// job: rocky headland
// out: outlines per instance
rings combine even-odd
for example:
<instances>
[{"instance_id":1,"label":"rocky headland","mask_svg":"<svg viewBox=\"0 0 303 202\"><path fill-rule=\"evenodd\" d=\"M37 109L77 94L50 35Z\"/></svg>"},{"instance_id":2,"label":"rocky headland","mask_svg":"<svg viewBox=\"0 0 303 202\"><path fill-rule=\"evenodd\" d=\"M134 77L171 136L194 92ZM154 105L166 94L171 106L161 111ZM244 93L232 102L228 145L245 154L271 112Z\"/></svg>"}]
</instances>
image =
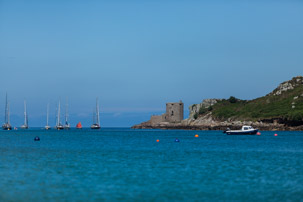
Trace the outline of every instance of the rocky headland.
<instances>
[{"instance_id":1,"label":"rocky headland","mask_svg":"<svg viewBox=\"0 0 303 202\"><path fill-rule=\"evenodd\" d=\"M178 122L170 122L164 121L158 122L154 122L150 120L134 126L131 128L140 129L177 129L200 130L225 130L227 127L233 129L238 129L245 125L250 125L261 130L303 130L303 76L297 76L290 80L282 83L270 93L265 96L251 100L242 100L232 96L228 99L204 99L201 103L191 105L189 108L190 113L188 118Z\"/></svg>"}]
</instances>

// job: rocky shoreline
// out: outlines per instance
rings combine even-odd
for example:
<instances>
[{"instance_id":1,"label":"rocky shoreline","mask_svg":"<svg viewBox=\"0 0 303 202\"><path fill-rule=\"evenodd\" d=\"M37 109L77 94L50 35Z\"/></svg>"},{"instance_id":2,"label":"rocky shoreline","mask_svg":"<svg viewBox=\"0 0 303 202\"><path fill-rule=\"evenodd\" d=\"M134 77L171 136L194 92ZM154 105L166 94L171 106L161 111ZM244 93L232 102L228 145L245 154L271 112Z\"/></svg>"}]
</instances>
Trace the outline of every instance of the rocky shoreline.
<instances>
[{"instance_id":1,"label":"rocky shoreline","mask_svg":"<svg viewBox=\"0 0 303 202\"><path fill-rule=\"evenodd\" d=\"M199 124L191 123L187 124L183 122L187 121L185 120L181 123L173 123L163 122L159 124L150 124L149 122L145 122L137 125L132 126L133 129L157 129L172 130L176 129L185 130L225 130L229 128L233 130L239 129L244 125L249 125L260 130L267 131L303 131L303 126L287 126L283 124L273 123L251 122L242 122L238 121L234 122L218 122L210 124Z\"/></svg>"}]
</instances>

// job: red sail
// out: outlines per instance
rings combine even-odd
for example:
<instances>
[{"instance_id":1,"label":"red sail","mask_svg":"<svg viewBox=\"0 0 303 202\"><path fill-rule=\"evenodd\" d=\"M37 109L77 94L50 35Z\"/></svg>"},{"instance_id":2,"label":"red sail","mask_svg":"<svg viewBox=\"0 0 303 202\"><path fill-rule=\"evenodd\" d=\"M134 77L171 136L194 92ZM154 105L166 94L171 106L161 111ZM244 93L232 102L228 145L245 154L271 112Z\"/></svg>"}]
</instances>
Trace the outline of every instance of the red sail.
<instances>
[{"instance_id":1,"label":"red sail","mask_svg":"<svg viewBox=\"0 0 303 202\"><path fill-rule=\"evenodd\" d=\"M81 129L82 127L81 122L79 122L76 126L76 128Z\"/></svg>"}]
</instances>

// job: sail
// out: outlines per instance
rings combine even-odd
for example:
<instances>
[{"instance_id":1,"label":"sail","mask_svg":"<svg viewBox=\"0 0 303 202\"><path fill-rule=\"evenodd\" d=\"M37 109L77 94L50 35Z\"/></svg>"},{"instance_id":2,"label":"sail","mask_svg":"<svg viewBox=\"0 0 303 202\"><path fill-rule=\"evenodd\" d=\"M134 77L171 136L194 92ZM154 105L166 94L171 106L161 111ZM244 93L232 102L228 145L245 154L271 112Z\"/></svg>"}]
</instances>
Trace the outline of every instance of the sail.
<instances>
[{"instance_id":1,"label":"sail","mask_svg":"<svg viewBox=\"0 0 303 202\"><path fill-rule=\"evenodd\" d=\"M76 128L82 128L82 125L80 121L76 126Z\"/></svg>"},{"instance_id":2,"label":"sail","mask_svg":"<svg viewBox=\"0 0 303 202\"><path fill-rule=\"evenodd\" d=\"M96 123L96 113L94 109L93 110L93 124Z\"/></svg>"},{"instance_id":3,"label":"sail","mask_svg":"<svg viewBox=\"0 0 303 202\"><path fill-rule=\"evenodd\" d=\"M66 99L66 103L65 112L65 127L69 127L68 118L68 99Z\"/></svg>"},{"instance_id":4,"label":"sail","mask_svg":"<svg viewBox=\"0 0 303 202\"><path fill-rule=\"evenodd\" d=\"M28 125L28 118L27 113L26 102L24 99L24 126L27 127Z\"/></svg>"}]
</instances>

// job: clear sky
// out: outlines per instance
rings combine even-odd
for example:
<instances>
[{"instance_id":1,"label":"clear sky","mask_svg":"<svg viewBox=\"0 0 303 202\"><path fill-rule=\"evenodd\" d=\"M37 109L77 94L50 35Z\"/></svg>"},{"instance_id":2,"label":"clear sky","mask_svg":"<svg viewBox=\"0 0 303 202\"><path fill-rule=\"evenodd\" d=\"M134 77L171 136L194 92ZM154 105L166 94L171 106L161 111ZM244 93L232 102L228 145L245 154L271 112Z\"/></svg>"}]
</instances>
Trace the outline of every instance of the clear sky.
<instances>
[{"instance_id":1,"label":"clear sky","mask_svg":"<svg viewBox=\"0 0 303 202\"><path fill-rule=\"evenodd\" d=\"M183 101L185 105L185 115L188 116L188 105L199 103L206 98L227 98L232 95L242 99L252 99L266 94L273 90L279 83L298 75L303 75L303 1L299 0L240 0L236 1L202 0L108 0L104 1L70 0L0 0L0 113L4 115L5 95L7 91L11 103L12 125L21 126L23 118L23 99L28 100L29 124L33 126L45 126L46 103L50 102L51 118L51 125L54 125L56 105L60 98L63 105L68 96L70 117L73 126L80 120L86 127L92 123L92 113L96 97L99 97L102 126L128 126L148 120L151 114L160 114L165 112L165 103Z\"/></svg>"}]
</instances>

